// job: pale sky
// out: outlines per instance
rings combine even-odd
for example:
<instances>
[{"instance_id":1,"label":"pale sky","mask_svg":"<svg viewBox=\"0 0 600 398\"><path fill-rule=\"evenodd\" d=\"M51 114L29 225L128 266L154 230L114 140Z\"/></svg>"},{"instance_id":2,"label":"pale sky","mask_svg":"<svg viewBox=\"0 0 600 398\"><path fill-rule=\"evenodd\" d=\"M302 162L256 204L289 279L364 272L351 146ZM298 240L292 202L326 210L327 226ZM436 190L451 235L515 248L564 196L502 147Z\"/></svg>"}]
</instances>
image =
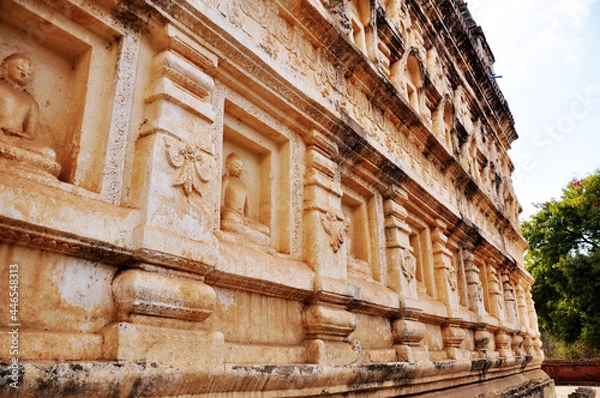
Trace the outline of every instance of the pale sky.
<instances>
[{"instance_id":1,"label":"pale sky","mask_svg":"<svg viewBox=\"0 0 600 398\"><path fill-rule=\"evenodd\" d=\"M600 167L600 0L469 0L468 4L477 24L481 25L496 60L494 73L503 76L498 82L508 102L514 117L519 138L513 145L510 154L516 167L513 180L518 199L523 207L522 219L528 217L536 211L532 204L560 197L562 188L574 177L582 178Z\"/></svg>"}]
</instances>

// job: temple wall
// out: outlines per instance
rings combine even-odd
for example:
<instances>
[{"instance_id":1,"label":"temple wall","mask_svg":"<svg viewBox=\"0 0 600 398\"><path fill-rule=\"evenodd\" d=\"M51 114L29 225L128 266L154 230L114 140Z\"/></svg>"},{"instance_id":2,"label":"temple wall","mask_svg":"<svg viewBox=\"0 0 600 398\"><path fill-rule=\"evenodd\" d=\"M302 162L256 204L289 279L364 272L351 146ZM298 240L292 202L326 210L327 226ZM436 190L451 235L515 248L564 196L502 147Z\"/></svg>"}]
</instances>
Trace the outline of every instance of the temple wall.
<instances>
[{"instance_id":1,"label":"temple wall","mask_svg":"<svg viewBox=\"0 0 600 398\"><path fill-rule=\"evenodd\" d=\"M110 0L8 0L0 3L0 58L2 63L0 112L0 292L0 366L0 391L2 396L234 396L238 397L455 395L554 397L552 381L540 370L543 354L531 293L533 279L523 266L524 241L519 231L519 207L510 178L513 166L507 152L517 136L508 106L493 78L493 56L462 0L424 1L326 0L203 0L114 2ZM31 65L32 74L18 83L16 65Z\"/></svg>"}]
</instances>

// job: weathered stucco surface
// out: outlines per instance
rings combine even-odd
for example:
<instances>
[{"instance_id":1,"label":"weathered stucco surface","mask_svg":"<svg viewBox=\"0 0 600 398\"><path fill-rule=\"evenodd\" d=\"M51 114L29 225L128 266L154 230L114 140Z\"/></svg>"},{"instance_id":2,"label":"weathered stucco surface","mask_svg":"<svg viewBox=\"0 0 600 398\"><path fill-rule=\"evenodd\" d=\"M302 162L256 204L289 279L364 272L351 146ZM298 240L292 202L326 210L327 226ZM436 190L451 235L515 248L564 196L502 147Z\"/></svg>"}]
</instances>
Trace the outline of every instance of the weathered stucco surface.
<instances>
[{"instance_id":1,"label":"weathered stucco surface","mask_svg":"<svg viewBox=\"0 0 600 398\"><path fill-rule=\"evenodd\" d=\"M165 1L59 0L7 0L0 2L0 204L0 395L11 397L233 396L237 397L354 396L554 397L553 382L540 369L543 358L536 316L530 292L534 280L522 265L525 245L518 226L519 207L510 179L513 167L507 152L517 136L508 106L493 78L493 54L462 0L187 0Z\"/></svg>"}]
</instances>

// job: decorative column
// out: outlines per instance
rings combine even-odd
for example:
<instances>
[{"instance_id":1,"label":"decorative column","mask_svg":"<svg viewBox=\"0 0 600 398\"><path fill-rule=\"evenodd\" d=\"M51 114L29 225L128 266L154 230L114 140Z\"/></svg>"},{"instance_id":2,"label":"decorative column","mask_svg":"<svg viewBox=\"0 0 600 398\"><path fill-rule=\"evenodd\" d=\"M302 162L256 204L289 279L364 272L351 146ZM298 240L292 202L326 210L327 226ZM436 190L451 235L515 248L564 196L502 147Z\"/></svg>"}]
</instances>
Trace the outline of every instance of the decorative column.
<instances>
[{"instance_id":1,"label":"decorative column","mask_svg":"<svg viewBox=\"0 0 600 398\"><path fill-rule=\"evenodd\" d=\"M317 274L315 284L315 293L313 302L303 309L302 317L307 337L306 343L307 362L311 363L344 365L355 362L359 353L359 345L353 345L348 342L348 337L356 328L356 320L354 315L344 308L353 299L349 286L345 281L347 277L347 264L345 242L349 226L341 209L342 190L336 163L331 159L338 154L337 146L329 141L323 134L316 130L311 130L307 138L306 162L307 170L304 185L304 204L303 221L304 229L304 258Z\"/></svg>"},{"instance_id":2,"label":"decorative column","mask_svg":"<svg viewBox=\"0 0 600 398\"><path fill-rule=\"evenodd\" d=\"M502 277L504 297L506 312L506 327L511 330L511 347L513 355L518 356L522 356L523 352L522 348L523 340L520 330L518 318L518 312L514 286L510 276L510 271L507 269L502 269Z\"/></svg>"},{"instance_id":3,"label":"decorative column","mask_svg":"<svg viewBox=\"0 0 600 398\"><path fill-rule=\"evenodd\" d=\"M504 295L504 299L506 311L506 322L515 328L518 324L518 317L517 304L515 296L513 284L510 278L510 272L506 269L502 271L502 278Z\"/></svg>"},{"instance_id":4,"label":"decorative column","mask_svg":"<svg viewBox=\"0 0 600 398\"><path fill-rule=\"evenodd\" d=\"M216 131L221 127L213 128L216 117L213 101L214 81L212 77L217 67L217 57L174 26L168 24L153 32L156 49L156 54L148 65L149 82L144 91L144 120L137 140L131 185L127 201L133 206L140 207L140 221L134 231L134 248L141 262L155 263L154 257L172 257L172 264L183 264L182 258L194 260L198 263L213 266L217 263L218 255L215 236L212 232L218 228L218 212L221 179L216 166L215 151ZM184 270L195 273L201 269L199 264L198 270L190 269Z\"/></svg>"},{"instance_id":5,"label":"decorative column","mask_svg":"<svg viewBox=\"0 0 600 398\"><path fill-rule=\"evenodd\" d=\"M463 250L462 254L465 270L467 284L468 298L468 308L479 316L484 315L485 311L483 296L483 289L480 277L480 271L474 262L474 256L471 250Z\"/></svg>"},{"instance_id":6,"label":"decorative column","mask_svg":"<svg viewBox=\"0 0 600 398\"><path fill-rule=\"evenodd\" d=\"M488 288L490 303L490 312L498 321L500 327L496 330L495 335L496 350L500 357L512 357L511 344L512 344L511 331L505 327L506 317L505 300L499 273L495 267L495 263L492 259L487 266L488 284Z\"/></svg>"},{"instance_id":7,"label":"decorative column","mask_svg":"<svg viewBox=\"0 0 600 398\"><path fill-rule=\"evenodd\" d=\"M531 285L529 285L526 290L526 299L529 318L529 323L532 336L533 340L533 345L534 355L541 358L539 359L543 361L542 343L540 337L537 313L536 314L534 303L531 292Z\"/></svg>"},{"instance_id":8,"label":"decorative column","mask_svg":"<svg viewBox=\"0 0 600 398\"><path fill-rule=\"evenodd\" d=\"M525 289L521 283L516 284L516 297L518 309L519 320L519 324L526 329L530 329L529 317L526 298L525 293Z\"/></svg>"},{"instance_id":9,"label":"decorative column","mask_svg":"<svg viewBox=\"0 0 600 398\"><path fill-rule=\"evenodd\" d=\"M462 256L466 277L468 297L468 308L476 314L480 321L476 326L474 332L474 347L481 359L489 358L491 353L489 348L489 344L493 338L493 334L488 329L488 325L482 321L486 313L483 295L483 289L480 277L480 270L475 264L473 250L463 249Z\"/></svg>"},{"instance_id":10,"label":"decorative column","mask_svg":"<svg viewBox=\"0 0 600 398\"><path fill-rule=\"evenodd\" d=\"M306 161L307 168L304 185L304 235L305 259L320 277L345 280L347 275L345 250L341 250L346 240L349 227L344 217L341 207L342 188L337 173L337 166L330 156L336 156L338 151L336 145L329 142L325 136L316 130L312 130L307 140Z\"/></svg>"},{"instance_id":11,"label":"decorative column","mask_svg":"<svg viewBox=\"0 0 600 398\"><path fill-rule=\"evenodd\" d=\"M529 317L525 292L522 282L516 284L516 295L518 310L519 318L519 322L521 329L521 335L523 339L522 347L523 351L522 354L528 356L534 356L535 354L533 338L531 335L530 330Z\"/></svg>"},{"instance_id":12,"label":"decorative column","mask_svg":"<svg viewBox=\"0 0 600 398\"><path fill-rule=\"evenodd\" d=\"M487 265L488 284L488 288L490 303L490 311L493 316L499 321L503 323L506 321L504 298L503 296L502 287L499 274L495 267L493 262Z\"/></svg>"},{"instance_id":13,"label":"decorative column","mask_svg":"<svg viewBox=\"0 0 600 398\"><path fill-rule=\"evenodd\" d=\"M387 261L389 265L388 270L388 286L406 298L417 299L416 274L416 262L409 241L410 227L406 222L407 212L402 204L407 198L406 193L397 187L393 187L387 192L384 203L386 249Z\"/></svg>"},{"instance_id":14,"label":"decorative column","mask_svg":"<svg viewBox=\"0 0 600 398\"><path fill-rule=\"evenodd\" d=\"M213 101L214 75L218 58L173 25L167 24L152 31L155 54L146 67L149 80L144 92L144 119L137 141L131 182L126 201L139 209L139 221L133 232L133 255L137 262L117 275L112 284L112 292L118 315L117 320L102 331L104 339L103 354L106 359L197 365L217 366L223 363L224 339L222 333L203 330L203 322L212 313L216 300L215 291L204 282L204 277L217 263L216 238L212 232L218 227L217 209L219 202L220 180L217 176L214 142L211 130L216 119Z\"/></svg>"},{"instance_id":15,"label":"decorative column","mask_svg":"<svg viewBox=\"0 0 600 398\"><path fill-rule=\"evenodd\" d=\"M447 247L448 239L443 232L444 225L438 220L438 227L431 231L435 276L437 295L438 299L445 303L448 313L448 318L443 327L443 336L445 349L449 359L466 359L468 356L468 352L460 348L466 337L466 333L460 326L461 319L458 315L459 299L457 292L457 275L455 267L452 263L452 253Z\"/></svg>"},{"instance_id":16,"label":"decorative column","mask_svg":"<svg viewBox=\"0 0 600 398\"><path fill-rule=\"evenodd\" d=\"M416 261L409 240L410 228L406 222L407 212L403 205L404 201L408 199L406 193L398 187L393 186L387 193L384 202L386 246L386 252L388 267L388 286L399 294L400 305L401 309L400 318L392 321L392 329L397 357L399 361L411 362L428 360L428 353L426 349L420 347L420 342L424 338L426 331L425 325L418 320L422 311L419 307L416 282Z\"/></svg>"},{"instance_id":17,"label":"decorative column","mask_svg":"<svg viewBox=\"0 0 600 398\"><path fill-rule=\"evenodd\" d=\"M452 252L447 248L448 240L441 228L436 228L431 231L435 275L435 279L438 299L445 303L448 309L449 317L453 317L459 306L459 300L457 292L457 277L456 270L452 262Z\"/></svg>"}]
</instances>

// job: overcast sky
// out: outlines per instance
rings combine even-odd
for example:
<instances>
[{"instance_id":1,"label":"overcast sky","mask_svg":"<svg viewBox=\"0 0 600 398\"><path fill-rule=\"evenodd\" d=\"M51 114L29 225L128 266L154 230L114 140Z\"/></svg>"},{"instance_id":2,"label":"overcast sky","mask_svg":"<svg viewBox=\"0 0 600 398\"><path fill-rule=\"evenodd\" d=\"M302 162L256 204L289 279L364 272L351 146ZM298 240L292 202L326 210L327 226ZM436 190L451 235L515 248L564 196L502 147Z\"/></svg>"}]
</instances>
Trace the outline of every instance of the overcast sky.
<instances>
[{"instance_id":1,"label":"overcast sky","mask_svg":"<svg viewBox=\"0 0 600 398\"><path fill-rule=\"evenodd\" d=\"M508 102L516 123L516 128L520 138L514 143L510 153L516 168L513 178L516 192L523 209L521 218L528 217L536 211L532 204L560 197L562 188L572 179L583 177L600 167L600 0L469 0L468 5L476 21L482 28L496 59L494 72L503 76L498 82Z\"/></svg>"}]
</instances>

